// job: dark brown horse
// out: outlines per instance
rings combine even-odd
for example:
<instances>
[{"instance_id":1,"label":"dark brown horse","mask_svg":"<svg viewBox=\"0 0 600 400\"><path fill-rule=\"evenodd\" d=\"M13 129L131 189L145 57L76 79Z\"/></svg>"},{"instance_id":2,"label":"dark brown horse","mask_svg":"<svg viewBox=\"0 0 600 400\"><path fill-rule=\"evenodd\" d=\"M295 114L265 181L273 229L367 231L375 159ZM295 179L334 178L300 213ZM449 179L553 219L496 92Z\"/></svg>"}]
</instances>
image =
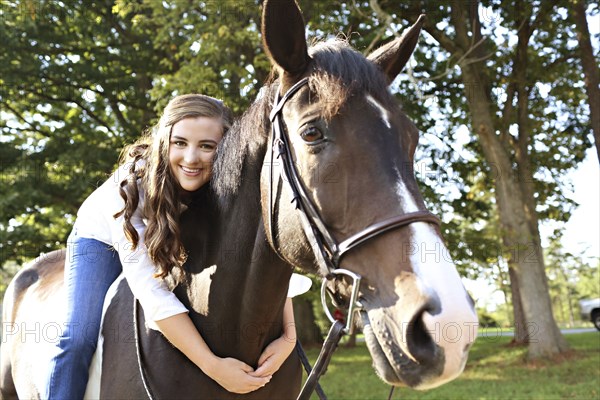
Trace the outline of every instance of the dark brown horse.
<instances>
[{"instance_id":1,"label":"dark brown horse","mask_svg":"<svg viewBox=\"0 0 600 400\"><path fill-rule=\"evenodd\" d=\"M322 43L307 49L303 16L293 0L264 1L262 31L265 48L280 77L262 90L261 95L222 142L216 162L212 188L203 188L182 219L188 259L185 276L174 289L209 346L217 355L234 357L255 366L263 348L281 334L283 307L292 267L315 272L323 265L313 251L314 235L306 230L297 203L311 203L323 228L337 244L362 231L382 227L381 221L404 221L348 250L340 265L363 277L359 295L368 326L365 334L377 374L387 383L425 389L450 381L462 373L476 330L477 320L472 303L445 248L439 229L427 213L412 170L418 131L396 103L387 88L412 54L420 31L421 20L404 35L365 58L341 41ZM100 398L147 398L147 389L156 398L239 398L213 382L155 331L146 327L141 310L136 310L128 285L122 280L107 309L102 332L104 336ZM43 305L59 306L62 260L44 260L21 271L7 292L4 312L5 336L2 351L2 392L5 397L35 397L35 353L40 346L21 334L39 321L47 323L58 320ZM278 171L283 158L272 157L271 112L276 95L282 96L299 81L280 113L299 183L306 197L301 200ZM264 388L242 397L253 399L292 399L298 394L302 368L294 352ZM349 286L343 279L337 284L343 298ZM138 360L139 354L148 388L143 387Z\"/></svg>"}]
</instances>

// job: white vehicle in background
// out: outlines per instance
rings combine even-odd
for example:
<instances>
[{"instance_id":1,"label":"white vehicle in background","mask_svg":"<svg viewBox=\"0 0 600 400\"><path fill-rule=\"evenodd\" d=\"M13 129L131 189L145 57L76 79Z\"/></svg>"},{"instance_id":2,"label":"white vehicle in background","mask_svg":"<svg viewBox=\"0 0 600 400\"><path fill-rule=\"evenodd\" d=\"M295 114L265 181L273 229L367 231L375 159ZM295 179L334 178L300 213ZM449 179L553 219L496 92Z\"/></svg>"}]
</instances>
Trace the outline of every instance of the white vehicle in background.
<instances>
[{"instance_id":1,"label":"white vehicle in background","mask_svg":"<svg viewBox=\"0 0 600 400\"><path fill-rule=\"evenodd\" d=\"M596 299L587 299L579 301L582 320L587 320L591 321L598 330L600 330L600 298Z\"/></svg>"}]
</instances>

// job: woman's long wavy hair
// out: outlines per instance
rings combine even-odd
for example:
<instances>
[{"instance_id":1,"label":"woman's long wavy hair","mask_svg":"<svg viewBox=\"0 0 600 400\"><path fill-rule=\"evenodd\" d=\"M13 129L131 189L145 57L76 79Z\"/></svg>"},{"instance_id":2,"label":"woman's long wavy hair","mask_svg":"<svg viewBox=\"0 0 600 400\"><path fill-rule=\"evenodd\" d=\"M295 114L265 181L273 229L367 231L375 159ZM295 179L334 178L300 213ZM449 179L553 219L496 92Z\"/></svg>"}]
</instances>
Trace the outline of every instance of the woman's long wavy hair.
<instances>
[{"instance_id":1,"label":"woman's long wavy hair","mask_svg":"<svg viewBox=\"0 0 600 400\"><path fill-rule=\"evenodd\" d=\"M135 249L140 243L139 235L130 220L139 205L141 188L144 199L142 212L147 224L143 242L147 248L148 254L157 269L155 277L165 278L175 266L182 266L186 259L186 253L180 237L180 215L183 210L181 200L182 189L170 168L169 157L170 138L173 125L186 118L206 117L220 119L223 125L223 136L230 129L232 122L232 112L220 100L200 94L188 94L175 97L167 105L157 125L147 132L135 143L125 148L121 155L121 163L127 166L129 170L127 177L120 184L120 194L125 203L124 209L115 214L114 218L124 217L124 233Z\"/></svg>"}]
</instances>

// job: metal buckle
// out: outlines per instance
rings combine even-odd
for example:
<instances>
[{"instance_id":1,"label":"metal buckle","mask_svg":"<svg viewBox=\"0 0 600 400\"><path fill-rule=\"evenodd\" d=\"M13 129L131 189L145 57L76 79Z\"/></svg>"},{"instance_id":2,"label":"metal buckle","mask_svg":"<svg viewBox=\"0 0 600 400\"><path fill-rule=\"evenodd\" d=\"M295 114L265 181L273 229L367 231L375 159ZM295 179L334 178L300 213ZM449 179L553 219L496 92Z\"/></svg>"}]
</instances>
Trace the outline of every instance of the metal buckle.
<instances>
[{"instance_id":1,"label":"metal buckle","mask_svg":"<svg viewBox=\"0 0 600 400\"><path fill-rule=\"evenodd\" d=\"M347 334L352 334L354 327L355 311L362 309L362 305L358 300L358 295L360 287L361 276L353 272L346 269L336 269L331 271L331 275L345 275L350 277L353 281L351 295L348 308L346 325L343 331ZM327 303L327 279L323 279L321 290L321 300L324 311L331 323L335 323L336 321L330 312Z\"/></svg>"}]
</instances>

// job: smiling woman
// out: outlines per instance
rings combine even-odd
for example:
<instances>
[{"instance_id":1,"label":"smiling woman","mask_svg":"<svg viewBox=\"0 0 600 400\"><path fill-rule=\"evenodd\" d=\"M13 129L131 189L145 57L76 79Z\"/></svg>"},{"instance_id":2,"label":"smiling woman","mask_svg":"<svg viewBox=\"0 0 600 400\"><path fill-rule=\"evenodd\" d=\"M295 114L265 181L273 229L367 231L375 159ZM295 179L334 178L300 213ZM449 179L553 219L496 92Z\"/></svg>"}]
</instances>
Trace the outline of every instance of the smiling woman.
<instances>
[{"instance_id":1,"label":"smiling woman","mask_svg":"<svg viewBox=\"0 0 600 400\"><path fill-rule=\"evenodd\" d=\"M216 149L223 136L222 123L220 119L207 117L200 117L196 118L187 118L178 122L172 127L169 151L169 163L173 174L183 190L192 192L200 188L210 179L213 159L216 153Z\"/></svg>"}]
</instances>

